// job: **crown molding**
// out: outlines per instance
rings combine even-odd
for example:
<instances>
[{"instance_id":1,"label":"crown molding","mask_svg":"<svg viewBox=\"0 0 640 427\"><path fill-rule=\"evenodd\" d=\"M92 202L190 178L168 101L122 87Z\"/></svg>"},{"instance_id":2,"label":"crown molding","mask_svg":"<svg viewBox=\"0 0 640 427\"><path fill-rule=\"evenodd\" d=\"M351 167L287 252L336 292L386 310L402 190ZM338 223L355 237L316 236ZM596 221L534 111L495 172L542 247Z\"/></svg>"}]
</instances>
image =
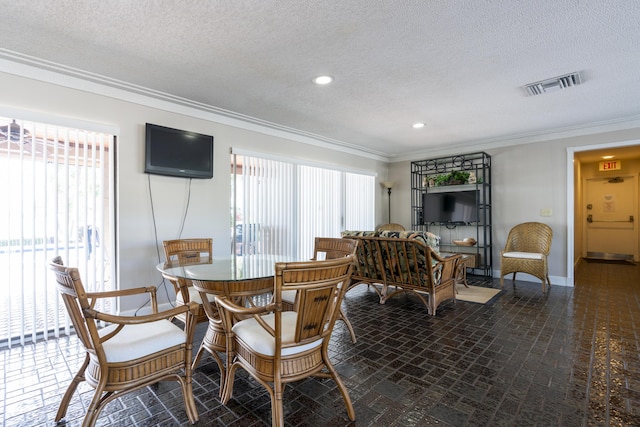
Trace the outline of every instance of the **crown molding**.
<instances>
[{"instance_id":1,"label":"crown molding","mask_svg":"<svg viewBox=\"0 0 640 427\"><path fill-rule=\"evenodd\" d=\"M440 157L464 152L486 151L487 150L554 140L609 132L640 128L640 115L622 118L554 129L506 136L464 143L431 148L426 151L419 151L399 156L390 156L390 163L415 160L415 159Z\"/></svg>"},{"instance_id":2,"label":"crown molding","mask_svg":"<svg viewBox=\"0 0 640 427\"><path fill-rule=\"evenodd\" d=\"M389 162L389 155L379 151L367 149L356 145L231 111L112 78L6 49L0 47L0 71L40 81L104 96L149 107L185 115L264 134L384 162Z\"/></svg>"},{"instance_id":3,"label":"crown molding","mask_svg":"<svg viewBox=\"0 0 640 427\"><path fill-rule=\"evenodd\" d=\"M542 131L510 135L482 140L464 142L398 155L379 151L319 135L195 101L83 70L6 49L0 47L0 71L11 74L91 93L110 97L124 101L218 123L268 135L388 163L392 163L450 155L461 152L479 151L607 132L632 129L640 127L640 115Z\"/></svg>"}]
</instances>

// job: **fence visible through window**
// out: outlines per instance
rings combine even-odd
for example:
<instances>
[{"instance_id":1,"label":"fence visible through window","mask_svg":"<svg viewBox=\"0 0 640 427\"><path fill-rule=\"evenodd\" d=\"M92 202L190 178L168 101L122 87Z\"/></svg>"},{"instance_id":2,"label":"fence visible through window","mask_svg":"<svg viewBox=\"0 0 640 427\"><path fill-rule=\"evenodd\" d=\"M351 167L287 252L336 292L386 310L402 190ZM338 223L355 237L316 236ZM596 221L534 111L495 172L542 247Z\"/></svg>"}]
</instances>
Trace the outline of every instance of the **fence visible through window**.
<instances>
[{"instance_id":1,"label":"fence visible through window","mask_svg":"<svg viewBox=\"0 0 640 427\"><path fill-rule=\"evenodd\" d=\"M46 265L55 255L60 255L66 265L79 268L84 284L89 292L114 289L111 261L112 251L112 221L111 196L113 135L4 117L0 117L0 235L0 270L4 273L0 288L0 346L10 346L70 332L71 326L64 307L59 298L53 277ZM101 309L111 312L115 301L107 301Z\"/></svg>"}]
</instances>

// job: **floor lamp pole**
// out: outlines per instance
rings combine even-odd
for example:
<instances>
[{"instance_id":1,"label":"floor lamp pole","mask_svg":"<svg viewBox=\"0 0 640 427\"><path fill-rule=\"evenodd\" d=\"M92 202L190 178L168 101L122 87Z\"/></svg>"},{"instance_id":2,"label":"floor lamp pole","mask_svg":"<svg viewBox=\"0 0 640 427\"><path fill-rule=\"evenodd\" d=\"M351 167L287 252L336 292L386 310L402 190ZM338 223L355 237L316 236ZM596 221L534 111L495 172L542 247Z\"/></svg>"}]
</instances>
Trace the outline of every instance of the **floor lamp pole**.
<instances>
[{"instance_id":1,"label":"floor lamp pole","mask_svg":"<svg viewBox=\"0 0 640 427\"><path fill-rule=\"evenodd\" d=\"M391 195L392 187L394 186L394 182L388 181L384 182L380 182L382 186L387 189L388 195L388 223L391 223L391 219L390 215L391 211Z\"/></svg>"},{"instance_id":2,"label":"floor lamp pole","mask_svg":"<svg viewBox=\"0 0 640 427\"><path fill-rule=\"evenodd\" d=\"M391 200L391 193L392 189L390 186L388 189L388 223L391 223L390 218Z\"/></svg>"}]
</instances>

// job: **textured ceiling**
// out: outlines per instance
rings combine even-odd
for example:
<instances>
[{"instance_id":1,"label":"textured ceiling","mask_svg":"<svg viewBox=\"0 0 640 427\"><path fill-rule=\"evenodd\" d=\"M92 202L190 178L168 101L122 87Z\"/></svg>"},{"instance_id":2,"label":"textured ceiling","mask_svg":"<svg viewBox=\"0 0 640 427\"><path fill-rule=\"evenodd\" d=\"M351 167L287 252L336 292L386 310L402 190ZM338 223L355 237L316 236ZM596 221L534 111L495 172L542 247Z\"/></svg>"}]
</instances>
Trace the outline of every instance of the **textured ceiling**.
<instances>
[{"instance_id":1,"label":"textured ceiling","mask_svg":"<svg viewBox=\"0 0 640 427\"><path fill-rule=\"evenodd\" d=\"M640 121L640 2L636 0L452 0L444 1L332 0L300 1L231 0L145 1L100 0L4 1L0 57L65 71L75 75L115 83L119 81L261 121L390 158L451 146L465 146L580 128ZM526 96L522 85L575 71L582 72L585 84L539 96ZM335 84L319 88L310 82L314 76L326 73L335 77ZM410 126L421 120L427 126L417 131Z\"/></svg>"}]
</instances>

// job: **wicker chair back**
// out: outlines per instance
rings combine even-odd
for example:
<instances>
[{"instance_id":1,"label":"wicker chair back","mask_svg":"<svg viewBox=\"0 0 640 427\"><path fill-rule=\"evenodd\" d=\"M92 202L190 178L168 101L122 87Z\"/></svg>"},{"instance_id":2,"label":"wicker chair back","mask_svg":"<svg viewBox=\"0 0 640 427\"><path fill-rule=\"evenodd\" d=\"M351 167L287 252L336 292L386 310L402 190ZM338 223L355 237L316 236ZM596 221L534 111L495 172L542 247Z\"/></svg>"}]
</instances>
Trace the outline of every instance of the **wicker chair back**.
<instances>
[{"instance_id":1,"label":"wicker chair back","mask_svg":"<svg viewBox=\"0 0 640 427\"><path fill-rule=\"evenodd\" d=\"M83 426L93 426L105 405L124 394L164 380L178 381L182 389L184 404L189 419L193 424L199 419L192 392L191 365L192 344L195 326L194 317L198 307L192 303L158 313L155 287L131 288L114 291L86 292L77 269L63 266L61 258L57 257L49 263L49 269L55 274L57 287L79 338L85 349L85 360L64 394L55 419L56 424L65 417L68 406L79 384L86 381L95 391L86 413ZM141 316L119 316L100 311L100 299L119 298L147 293L151 301L152 314ZM184 330L168 320L178 315L186 316ZM102 329L97 326L102 322L110 324Z\"/></svg>"},{"instance_id":2,"label":"wicker chair back","mask_svg":"<svg viewBox=\"0 0 640 427\"><path fill-rule=\"evenodd\" d=\"M550 252L553 235L552 228L543 223L535 222L526 222L514 226L510 231L504 248L501 252L501 273L500 277L501 287L504 287L504 276L513 272L513 281L515 282L516 274L520 272L529 274L541 280L543 294L551 285L548 273L548 256Z\"/></svg>"},{"instance_id":3,"label":"wicker chair back","mask_svg":"<svg viewBox=\"0 0 640 427\"><path fill-rule=\"evenodd\" d=\"M227 373L222 402L226 403L232 397L235 372L240 366L244 369L269 391L271 398L272 426L284 426L283 401L284 384L313 376L331 378L335 381L342 395L350 420L355 421L355 412L345 386L328 357L328 345L344 294L348 288L354 262L354 255L329 260L285 263L275 263L275 285L273 289L274 301L265 307L242 307L225 297L216 299L229 341L227 348L235 354ZM282 303L282 294L285 290L297 292L296 311L284 311Z\"/></svg>"},{"instance_id":4,"label":"wicker chair back","mask_svg":"<svg viewBox=\"0 0 640 427\"><path fill-rule=\"evenodd\" d=\"M375 231L406 231L405 227L400 224L394 223L386 223L388 224L383 224L377 227Z\"/></svg>"},{"instance_id":5,"label":"wicker chair back","mask_svg":"<svg viewBox=\"0 0 640 427\"><path fill-rule=\"evenodd\" d=\"M187 239L165 240L163 244L165 255L167 261L177 261L181 263L186 263L192 260L198 260L203 262L212 260L212 238L191 238ZM201 301L197 293L193 289L191 281L185 279L163 274L163 277L173 285L177 297L175 301L176 305L182 305L192 300L199 304L199 310L196 316L196 323L205 323L208 319ZM184 322L183 316L177 318Z\"/></svg>"}]
</instances>

